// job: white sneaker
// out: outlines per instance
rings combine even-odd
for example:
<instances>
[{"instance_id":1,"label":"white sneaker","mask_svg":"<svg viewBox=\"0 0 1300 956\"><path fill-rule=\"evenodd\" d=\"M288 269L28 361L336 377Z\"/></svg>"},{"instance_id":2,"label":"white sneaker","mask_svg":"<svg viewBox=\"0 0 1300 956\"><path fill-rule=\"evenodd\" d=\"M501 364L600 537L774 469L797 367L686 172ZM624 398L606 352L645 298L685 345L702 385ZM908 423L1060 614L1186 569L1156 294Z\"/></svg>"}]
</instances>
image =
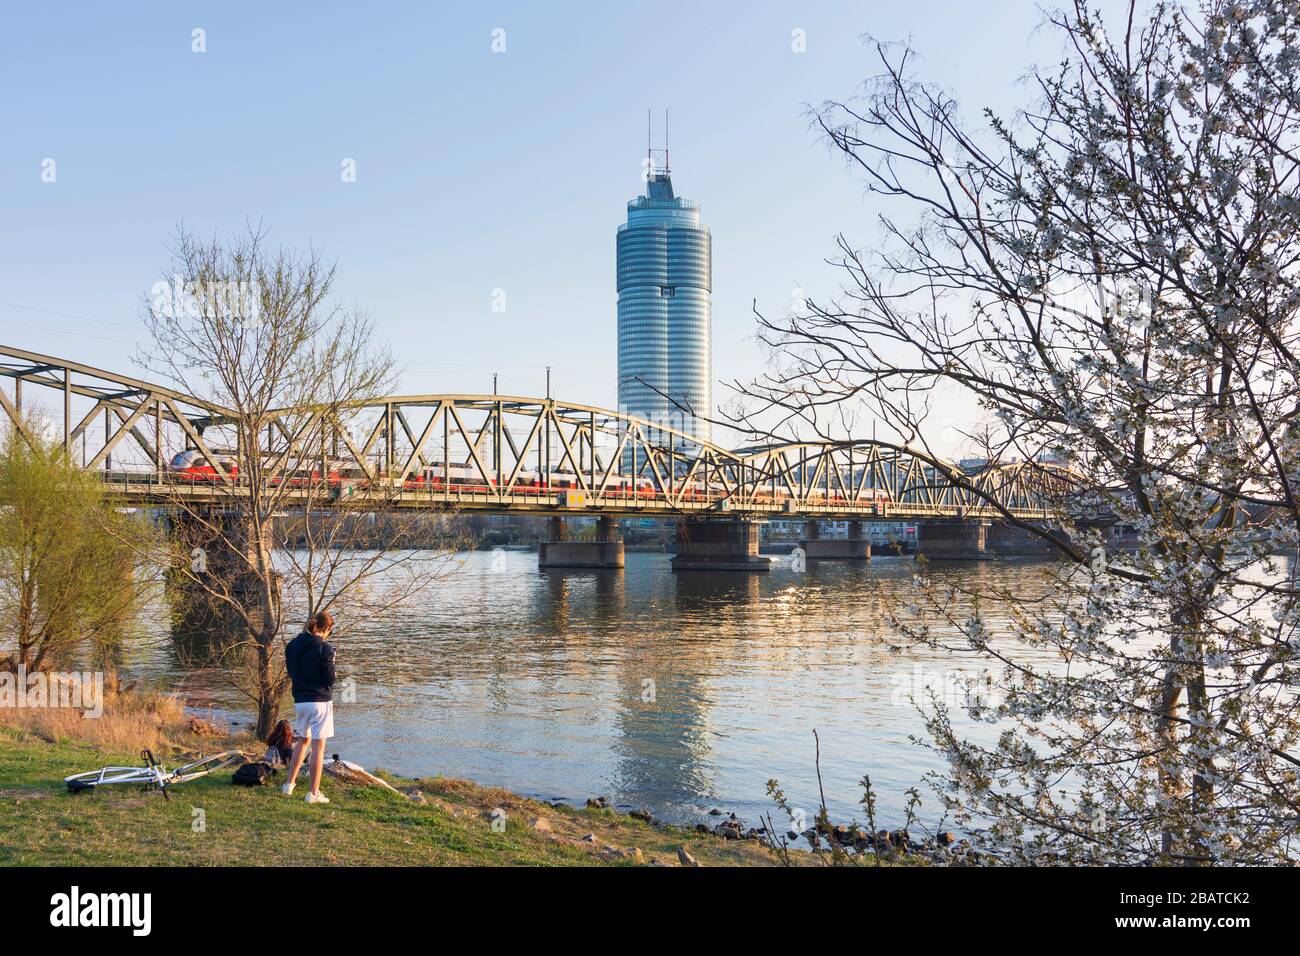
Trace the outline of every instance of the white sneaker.
<instances>
[{"instance_id":1,"label":"white sneaker","mask_svg":"<svg viewBox=\"0 0 1300 956\"><path fill-rule=\"evenodd\" d=\"M282 794L289 795L293 794L295 787L295 782L291 780L282 785L280 789Z\"/></svg>"},{"instance_id":2,"label":"white sneaker","mask_svg":"<svg viewBox=\"0 0 1300 956\"><path fill-rule=\"evenodd\" d=\"M309 804L327 804L331 801L323 795L324 794L308 792L305 798L305 802Z\"/></svg>"}]
</instances>

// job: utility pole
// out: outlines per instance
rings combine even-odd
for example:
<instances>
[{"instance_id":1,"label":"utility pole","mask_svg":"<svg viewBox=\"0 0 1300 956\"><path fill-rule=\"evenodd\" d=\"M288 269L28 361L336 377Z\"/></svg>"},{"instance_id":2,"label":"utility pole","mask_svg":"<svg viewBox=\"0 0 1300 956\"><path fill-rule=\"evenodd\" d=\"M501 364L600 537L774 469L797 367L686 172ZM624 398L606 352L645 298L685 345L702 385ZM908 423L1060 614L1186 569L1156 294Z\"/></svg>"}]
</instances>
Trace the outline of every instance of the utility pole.
<instances>
[{"instance_id":1,"label":"utility pole","mask_svg":"<svg viewBox=\"0 0 1300 956\"><path fill-rule=\"evenodd\" d=\"M493 394L495 397L498 393L498 373L493 372Z\"/></svg>"},{"instance_id":2,"label":"utility pole","mask_svg":"<svg viewBox=\"0 0 1300 956\"><path fill-rule=\"evenodd\" d=\"M551 398L551 366L546 366L546 396L548 400Z\"/></svg>"}]
</instances>

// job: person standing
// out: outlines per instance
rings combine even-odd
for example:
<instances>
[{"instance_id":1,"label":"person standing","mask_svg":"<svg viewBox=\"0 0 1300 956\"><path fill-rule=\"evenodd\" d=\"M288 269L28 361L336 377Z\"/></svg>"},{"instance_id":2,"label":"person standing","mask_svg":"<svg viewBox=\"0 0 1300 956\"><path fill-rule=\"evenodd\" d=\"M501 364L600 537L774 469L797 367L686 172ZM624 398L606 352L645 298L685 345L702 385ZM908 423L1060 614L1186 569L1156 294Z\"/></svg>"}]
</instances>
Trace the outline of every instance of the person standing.
<instances>
[{"instance_id":1,"label":"person standing","mask_svg":"<svg viewBox=\"0 0 1300 956\"><path fill-rule=\"evenodd\" d=\"M334 626L334 619L327 611L319 611L308 621L307 628L286 645L286 661L295 707L297 741L294 746L288 772L288 780L281 789L284 794L291 796L309 746L311 750L310 789L304 801L310 804L326 804L330 802L319 790L326 741L334 735L332 693L336 677L334 648L327 640Z\"/></svg>"}]
</instances>

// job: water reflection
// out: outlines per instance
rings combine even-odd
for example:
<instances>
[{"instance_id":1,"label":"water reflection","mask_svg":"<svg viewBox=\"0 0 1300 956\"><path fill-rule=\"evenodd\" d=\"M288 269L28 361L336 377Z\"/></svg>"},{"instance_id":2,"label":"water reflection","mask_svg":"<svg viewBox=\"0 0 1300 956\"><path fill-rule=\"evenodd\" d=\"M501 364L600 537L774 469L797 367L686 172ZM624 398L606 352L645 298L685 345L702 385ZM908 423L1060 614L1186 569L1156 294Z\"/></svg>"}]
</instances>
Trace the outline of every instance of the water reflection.
<instances>
[{"instance_id":1,"label":"water reflection","mask_svg":"<svg viewBox=\"0 0 1300 956\"><path fill-rule=\"evenodd\" d=\"M502 569L486 554L471 554L453 575L399 608L383 624L341 621L337 642L340 673L355 679L356 703L337 703L337 749L359 761L413 775L441 773L504 786L533 795L574 800L607 793L616 804L648 807L659 816L690 820L716 805L752 820L772 808L763 791L768 778L778 777L794 803L812 814L817 798L812 729L821 734L823 783L834 814L857 816L858 780L869 772L878 792L882 819L900 819L906 791L939 765L934 756L911 741L924 727L906 698L917 673L941 674L965 663L931 651L896 648L887 610L911 600L916 565L904 558L877 558L869 564L812 563L804 574L777 564L769 574L672 572L666 555L630 553L621 571L538 570L532 553L510 552ZM228 685L210 672L185 676L193 640L168 640L165 615L154 632L139 639L130 655L134 671L179 682L242 719L242 705ZM1026 588L1041 573L1021 564L931 566L930 574L959 586L970 583Z\"/></svg>"}]
</instances>

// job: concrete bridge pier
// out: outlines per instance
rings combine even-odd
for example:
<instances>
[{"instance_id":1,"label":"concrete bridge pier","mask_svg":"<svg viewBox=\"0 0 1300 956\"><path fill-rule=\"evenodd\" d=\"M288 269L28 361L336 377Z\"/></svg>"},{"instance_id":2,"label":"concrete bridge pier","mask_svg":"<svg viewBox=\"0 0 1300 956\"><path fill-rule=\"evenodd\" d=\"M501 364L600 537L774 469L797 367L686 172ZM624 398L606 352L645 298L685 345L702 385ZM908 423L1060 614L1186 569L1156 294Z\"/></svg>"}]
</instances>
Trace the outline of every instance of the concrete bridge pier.
<instances>
[{"instance_id":1,"label":"concrete bridge pier","mask_svg":"<svg viewBox=\"0 0 1300 956\"><path fill-rule=\"evenodd\" d=\"M996 522L989 527L986 539L986 547L989 552L1000 557L1045 557L1058 556L1062 553L1051 543L1027 530L1004 522Z\"/></svg>"},{"instance_id":2,"label":"concrete bridge pier","mask_svg":"<svg viewBox=\"0 0 1300 956\"><path fill-rule=\"evenodd\" d=\"M819 521L806 521L804 539L800 542L808 560L869 560L871 556L871 544L864 534L864 523L860 520L851 520L849 524L849 533L846 539L833 538L829 539L820 538Z\"/></svg>"},{"instance_id":3,"label":"concrete bridge pier","mask_svg":"<svg viewBox=\"0 0 1300 956\"><path fill-rule=\"evenodd\" d=\"M984 519L937 519L918 523L916 551L918 555L923 555L930 560L978 560L989 556L987 550L987 535L990 522Z\"/></svg>"},{"instance_id":4,"label":"concrete bridge pier","mask_svg":"<svg viewBox=\"0 0 1300 956\"><path fill-rule=\"evenodd\" d=\"M1126 524L1115 523L1106 527L1103 532L1106 551L1111 552L1135 552L1141 547L1141 538L1136 527Z\"/></svg>"},{"instance_id":5,"label":"concrete bridge pier","mask_svg":"<svg viewBox=\"0 0 1300 956\"><path fill-rule=\"evenodd\" d=\"M759 522L745 519L710 520L706 519L686 519L677 524L677 551L671 563L673 571L707 570L744 571L766 571L771 569L771 562L759 553Z\"/></svg>"},{"instance_id":6,"label":"concrete bridge pier","mask_svg":"<svg viewBox=\"0 0 1300 956\"><path fill-rule=\"evenodd\" d=\"M169 576L169 583L177 586L184 600L181 613L197 627L220 629L239 626L238 614L222 596L227 595L247 611L255 611L263 598L261 579L250 569L256 565L259 550L269 557L274 547L270 526L262 528L262 541L256 541L247 516L238 511L212 509L169 516L167 524L170 535L181 553L178 557L188 565L188 571L178 570ZM278 606L280 599L280 580L276 574L271 601Z\"/></svg>"},{"instance_id":7,"label":"concrete bridge pier","mask_svg":"<svg viewBox=\"0 0 1300 956\"><path fill-rule=\"evenodd\" d=\"M617 532L617 519L603 515L598 517L595 540L570 540L564 516L554 515L548 519L548 540L539 543L538 568L573 568L616 569L625 567L625 551L622 539Z\"/></svg>"}]
</instances>

